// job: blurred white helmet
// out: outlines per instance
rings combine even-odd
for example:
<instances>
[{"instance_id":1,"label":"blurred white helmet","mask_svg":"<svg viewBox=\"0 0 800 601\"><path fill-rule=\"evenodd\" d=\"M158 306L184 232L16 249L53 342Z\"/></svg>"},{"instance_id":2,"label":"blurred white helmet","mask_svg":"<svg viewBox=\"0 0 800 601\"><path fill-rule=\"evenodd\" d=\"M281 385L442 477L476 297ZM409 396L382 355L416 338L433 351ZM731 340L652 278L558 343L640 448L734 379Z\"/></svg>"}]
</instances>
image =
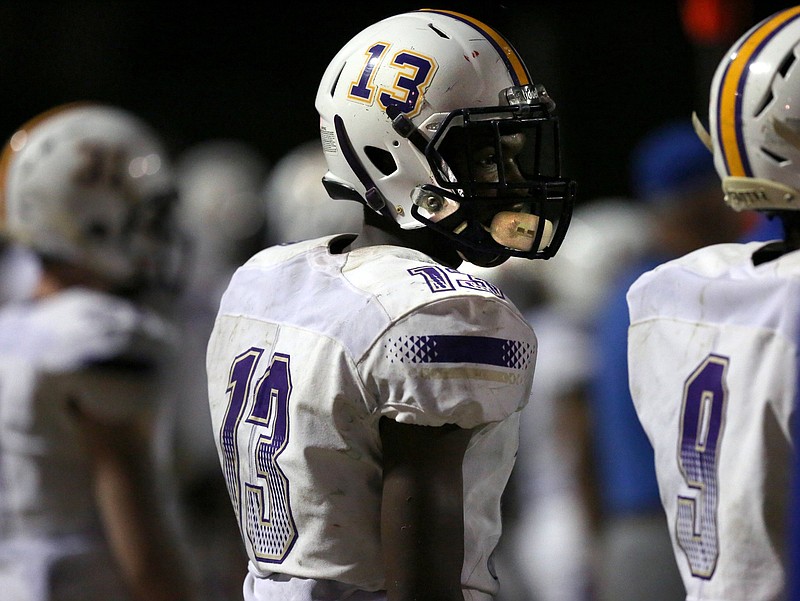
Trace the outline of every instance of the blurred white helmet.
<instances>
[{"instance_id":1,"label":"blurred white helmet","mask_svg":"<svg viewBox=\"0 0 800 601\"><path fill-rule=\"evenodd\" d=\"M196 144L183 152L177 161L177 175L180 198L177 214L183 231L189 236L193 263L199 269L228 269L239 264L262 247L265 215L260 192L269 169L268 161L254 148L242 141L230 139L215 139Z\"/></svg>"},{"instance_id":2,"label":"blurred white helmet","mask_svg":"<svg viewBox=\"0 0 800 601\"><path fill-rule=\"evenodd\" d=\"M719 64L712 82L709 111L710 139L716 169L722 181L726 202L736 210L800 210L800 60L800 5L779 12L755 25L733 45Z\"/></svg>"},{"instance_id":3,"label":"blurred white helmet","mask_svg":"<svg viewBox=\"0 0 800 601\"><path fill-rule=\"evenodd\" d=\"M161 141L148 125L124 109L88 103L76 103L57 107L40 115L24 125L11 136L4 149L0 165L0 193L3 213L2 226L4 234L31 248L46 259L58 260L86 269L115 286L137 286L160 278L173 232L171 213L176 196L173 172Z\"/></svg>"},{"instance_id":4,"label":"blurred white helmet","mask_svg":"<svg viewBox=\"0 0 800 601\"><path fill-rule=\"evenodd\" d=\"M579 207L575 212L566 243L557 257L550 261L536 265L538 274L550 302L559 310L576 320L584 323L592 319L616 277L628 266L644 254L652 238L651 214L646 206L638 205L629 200L613 198L603 198Z\"/></svg>"},{"instance_id":5,"label":"blurred white helmet","mask_svg":"<svg viewBox=\"0 0 800 601\"><path fill-rule=\"evenodd\" d=\"M499 33L469 16L450 11L425 9L389 17L361 31L338 52L323 75L316 99L323 148L329 169L323 181L332 198L357 200L404 229L427 227L445 236L466 260L481 265L497 265L510 256L547 259L555 254L567 230L574 197L574 184L560 177L558 122L553 113L555 105L542 86L533 83L519 55ZM493 175L480 177L475 171L491 164Z\"/></svg>"},{"instance_id":6,"label":"blurred white helmet","mask_svg":"<svg viewBox=\"0 0 800 601\"><path fill-rule=\"evenodd\" d=\"M462 264L458 269L462 272L481 279L497 287L523 314L537 307L545 300L545 296L539 262L535 264L527 260L516 257L511 257L502 264L492 267L482 267L467 263Z\"/></svg>"},{"instance_id":7,"label":"blurred white helmet","mask_svg":"<svg viewBox=\"0 0 800 601\"><path fill-rule=\"evenodd\" d=\"M651 214L647 205L642 206L621 198L602 198L576 208L564 246L556 257L549 261L532 264L524 259L512 258L498 267L488 268L462 264L459 270L495 284L524 314L544 304L549 304L577 324L583 326L592 318L616 276L645 252L652 238Z\"/></svg>"},{"instance_id":8,"label":"blurred white helmet","mask_svg":"<svg viewBox=\"0 0 800 601\"><path fill-rule=\"evenodd\" d=\"M360 206L350 202L332 202L321 181L327 170L327 164L319 140L312 140L294 148L277 162L266 183L264 193L268 219L268 239L270 243L283 243L319 237L330 234L359 232L364 213Z\"/></svg>"}]
</instances>

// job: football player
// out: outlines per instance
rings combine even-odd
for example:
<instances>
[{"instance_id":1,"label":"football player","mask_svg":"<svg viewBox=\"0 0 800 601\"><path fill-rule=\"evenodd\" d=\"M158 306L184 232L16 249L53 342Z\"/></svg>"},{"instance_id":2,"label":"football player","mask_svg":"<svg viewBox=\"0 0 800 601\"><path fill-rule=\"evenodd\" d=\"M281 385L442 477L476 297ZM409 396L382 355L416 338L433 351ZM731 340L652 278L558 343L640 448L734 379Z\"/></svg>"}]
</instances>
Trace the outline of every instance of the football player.
<instances>
[{"instance_id":1,"label":"football player","mask_svg":"<svg viewBox=\"0 0 800 601\"><path fill-rule=\"evenodd\" d=\"M800 271L800 116L800 5L780 11L751 28L727 52L715 72L710 91L709 134L696 121L701 137L708 138L727 204L735 211L760 211L782 221L785 237L777 241L712 245L666 263L641 276L627 292L631 321L628 344L630 387L636 411L654 449L660 495L669 526L675 556L689 600L750 601L786 599L787 505L794 442L790 422L797 404Z\"/></svg>"},{"instance_id":2,"label":"football player","mask_svg":"<svg viewBox=\"0 0 800 601\"><path fill-rule=\"evenodd\" d=\"M246 558L236 524L232 518L225 482L220 472L208 409L205 367L205 350L222 293L233 272L244 260L263 247L265 223L262 189L269 167L267 159L250 143L234 138L217 138L200 141L183 150L177 158L175 168L179 199L176 216L181 232L187 237L188 259L179 294L171 306L174 322L181 338L181 351L173 354L169 367L170 378L165 384L164 415L159 424L160 435L167 441L167 457L172 459L172 479L179 491L187 541L193 552L192 556L206 598L218 601L241 598L241 586Z\"/></svg>"},{"instance_id":3,"label":"football player","mask_svg":"<svg viewBox=\"0 0 800 601\"><path fill-rule=\"evenodd\" d=\"M482 266L498 265L510 257L549 258L557 251L569 224L575 185L560 176L557 125L552 98L532 80L519 55L499 33L469 16L449 11L419 10L386 18L357 34L333 58L322 78L316 98L322 145L328 167L323 182L331 198L360 202L365 210L359 235L335 235L271 247L255 255L235 273L223 297L208 349L209 400L221 464L249 557L244 599L299 600L489 600L499 591L491 557L500 536L500 499L515 461L520 411L528 400L536 355L536 335L500 289L479 278L456 271L463 259Z\"/></svg>"},{"instance_id":4,"label":"football player","mask_svg":"<svg viewBox=\"0 0 800 601\"><path fill-rule=\"evenodd\" d=\"M3 235L37 254L41 270L30 299L9 302L0 309L0 590L5 599L32 601L69 600L175 600L190 598L156 485L150 437L160 358L169 342L167 326L157 315L131 300L158 282L169 250L169 214L176 195L168 158L156 133L122 108L80 102L58 107L24 124L10 138L2 154L0 178Z\"/></svg>"},{"instance_id":5,"label":"football player","mask_svg":"<svg viewBox=\"0 0 800 601\"><path fill-rule=\"evenodd\" d=\"M332 203L321 181L327 170L327 163L319 140L314 138L293 148L279 160L271 171L264 187L264 203L269 216L266 240L270 244L298 241L335 233L358 232L362 219L362 212L356 203L348 202Z\"/></svg>"}]
</instances>

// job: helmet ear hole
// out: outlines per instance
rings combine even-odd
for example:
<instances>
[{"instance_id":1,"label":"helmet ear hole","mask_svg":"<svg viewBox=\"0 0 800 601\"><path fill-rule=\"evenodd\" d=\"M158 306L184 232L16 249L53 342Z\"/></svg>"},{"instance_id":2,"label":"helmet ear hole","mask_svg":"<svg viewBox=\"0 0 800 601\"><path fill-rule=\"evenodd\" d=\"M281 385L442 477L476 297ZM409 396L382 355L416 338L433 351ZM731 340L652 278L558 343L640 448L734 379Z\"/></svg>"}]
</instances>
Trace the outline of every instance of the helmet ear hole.
<instances>
[{"instance_id":1,"label":"helmet ear hole","mask_svg":"<svg viewBox=\"0 0 800 601\"><path fill-rule=\"evenodd\" d=\"M108 226L101 222L91 222L86 229L86 233L87 239L98 242L105 241L109 236L110 232Z\"/></svg>"},{"instance_id":2,"label":"helmet ear hole","mask_svg":"<svg viewBox=\"0 0 800 601\"><path fill-rule=\"evenodd\" d=\"M370 161L385 177L397 171L397 165L391 153L383 149L372 146L366 146L364 149L365 154Z\"/></svg>"},{"instance_id":3,"label":"helmet ear hole","mask_svg":"<svg viewBox=\"0 0 800 601\"><path fill-rule=\"evenodd\" d=\"M778 67L777 72L782 77L786 77L789 70L796 60L793 52L789 52Z\"/></svg>"},{"instance_id":4,"label":"helmet ear hole","mask_svg":"<svg viewBox=\"0 0 800 601\"><path fill-rule=\"evenodd\" d=\"M761 114L770 104L773 101L774 97L771 90L767 90L767 92L761 101L754 110L753 117L756 118L761 115Z\"/></svg>"}]
</instances>

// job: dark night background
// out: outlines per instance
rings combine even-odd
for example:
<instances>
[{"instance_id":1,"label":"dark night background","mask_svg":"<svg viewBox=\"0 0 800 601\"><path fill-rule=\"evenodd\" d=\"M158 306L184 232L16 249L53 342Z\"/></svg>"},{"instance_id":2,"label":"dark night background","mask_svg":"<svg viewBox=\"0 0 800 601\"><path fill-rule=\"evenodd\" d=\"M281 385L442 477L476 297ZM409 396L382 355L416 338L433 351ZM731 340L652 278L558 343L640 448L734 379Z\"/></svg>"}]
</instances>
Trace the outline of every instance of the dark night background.
<instances>
[{"instance_id":1,"label":"dark night background","mask_svg":"<svg viewBox=\"0 0 800 601\"><path fill-rule=\"evenodd\" d=\"M535 81L544 83L557 103L562 123L564 171L579 182L581 200L628 194L627 160L633 146L649 129L671 118L689 118L693 109L705 118L710 77L725 49L752 24L787 4L754 0L707 0L725 15L743 14L734 37L699 44L686 33L678 0L587 2L488 1L484 2L392 3L343 2L231 3L199 7L191 3L152 3L108 1L28 2L0 1L0 134L6 139L16 127L41 111L66 101L92 99L114 103L134 111L161 130L174 154L197 142L218 137L238 138L255 146L273 163L300 142L317 137L317 116L313 105L317 84L330 58L353 34L382 17L424 6L457 10L482 20L505 35L522 55Z\"/></svg>"}]
</instances>

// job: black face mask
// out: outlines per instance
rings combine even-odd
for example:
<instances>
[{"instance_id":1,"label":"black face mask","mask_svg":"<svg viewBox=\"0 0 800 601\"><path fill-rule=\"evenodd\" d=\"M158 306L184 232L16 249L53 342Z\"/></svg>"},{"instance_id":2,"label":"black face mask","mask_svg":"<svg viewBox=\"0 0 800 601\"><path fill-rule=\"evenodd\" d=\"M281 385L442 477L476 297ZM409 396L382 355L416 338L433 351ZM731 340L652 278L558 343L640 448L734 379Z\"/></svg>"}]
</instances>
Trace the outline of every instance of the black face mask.
<instances>
[{"instance_id":1,"label":"black face mask","mask_svg":"<svg viewBox=\"0 0 800 601\"><path fill-rule=\"evenodd\" d=\"M414 218L453 241L459 253L467 260L483 266L498 265L511 256L547 259L555 255L567 231L575 200L575 182L560 177L560 165L557 120L550 115L552 104L542 103L458 110L449 114L429 142L400 112L387 110L397 130L424 152L437 183L418 186L416 201L411 211ZM499 234L492 220L499 212L521 212L520 219L508 214L501 219L503 232L519 224L522 236ZM440 212L446 204L448 210Z\"/></svg>"}]
</instances>

